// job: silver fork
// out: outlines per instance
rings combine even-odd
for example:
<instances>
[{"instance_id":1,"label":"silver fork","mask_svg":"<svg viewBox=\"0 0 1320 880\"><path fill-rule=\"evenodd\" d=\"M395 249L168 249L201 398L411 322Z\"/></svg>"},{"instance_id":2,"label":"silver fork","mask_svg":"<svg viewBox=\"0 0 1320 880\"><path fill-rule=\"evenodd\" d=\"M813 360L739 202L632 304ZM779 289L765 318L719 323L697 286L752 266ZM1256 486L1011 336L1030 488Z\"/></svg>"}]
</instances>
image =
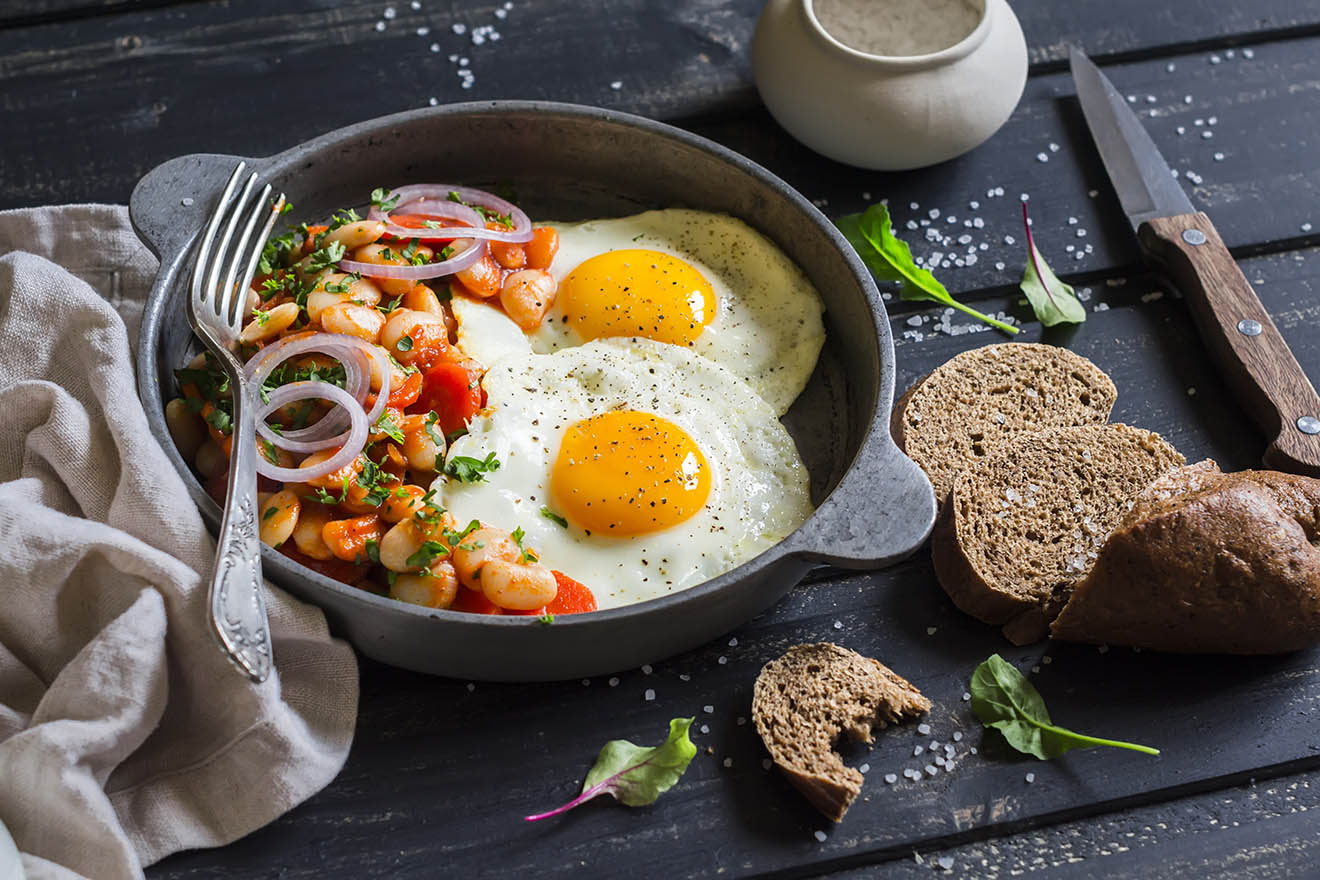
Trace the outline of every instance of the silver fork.
<instances>
[{"instance_id":1,"label":"silver fork","mask_svg":"<svg viewBox=\"0 0 1320 880\"><path fill-rule=\"evenodd\" d=\"M222 193L198 245L187 309L190 325L227 373L231 392L232 442L226 500L217 541L217 554L208 594L211 623L230 659L257 683L269 676L272 651L263 590L256 491L255 400L233 349L238 339L250 285L267 238L284 205L283 193L270 205L271 185L267 184L254 201L251 197L257 186L257 173L252 174L236 199L234 194L246 164L240 162ZM253 241L252 233L260 217L269 214L260 235ZM245 215L247 219L237 243L230 247L236 229ZM216 235L224 226L217 246Z\"/></svg>"}]
</instances>

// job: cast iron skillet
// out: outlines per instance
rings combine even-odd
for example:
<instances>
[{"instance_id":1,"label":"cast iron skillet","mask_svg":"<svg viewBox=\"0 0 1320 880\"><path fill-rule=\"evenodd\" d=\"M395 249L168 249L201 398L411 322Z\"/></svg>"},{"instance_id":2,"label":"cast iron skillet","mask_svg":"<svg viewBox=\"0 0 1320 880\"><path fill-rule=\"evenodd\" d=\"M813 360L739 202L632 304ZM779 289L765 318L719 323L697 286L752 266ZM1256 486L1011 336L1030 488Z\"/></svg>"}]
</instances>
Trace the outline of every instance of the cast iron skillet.
<instances>
[{"instance_id":1,"label":"cast iron skillet","mask_svg":"<svg viewBox=\"0 0 1320 880\"><path fill-rule=\"evenodd\" d=\"M809 469L817 510L793 535L729 573L679 593L623 608L557 619L548 626L527 617L469 615L409 605L338 583L265 548L262 563L270 580L324 609L333 627L365 654L383 662L425 672L478 680L551 680L603 674L679 653L726 632L776 602L816 563L866 569L896 562L925 541L936 508L928 479L892 442L888 427L895 375L893 345L885 309L868 272L829 221L786 183L738 154L679 129L614 111L566 104L510 101L460 104L397 114L338 130L274 156L246 161L296 206L291 218L314 221L343 206L358 205L374 187L429 181L491 187L506 181L533 218L567 220L624 215L654 207L692 207L739 216L775 241L810 277L826 303L827 343L811 382L785 419ZM238 158L200 153L170 160L148 173L134 190L129 207L134 228L162 262L143 320L138 352L138 384L149 422L213 531L220 511L177 453L166 429L162 404L178 393L172 372L197 351L182 310L192 261L189 247Z\"/></svg>"}]
</instances>

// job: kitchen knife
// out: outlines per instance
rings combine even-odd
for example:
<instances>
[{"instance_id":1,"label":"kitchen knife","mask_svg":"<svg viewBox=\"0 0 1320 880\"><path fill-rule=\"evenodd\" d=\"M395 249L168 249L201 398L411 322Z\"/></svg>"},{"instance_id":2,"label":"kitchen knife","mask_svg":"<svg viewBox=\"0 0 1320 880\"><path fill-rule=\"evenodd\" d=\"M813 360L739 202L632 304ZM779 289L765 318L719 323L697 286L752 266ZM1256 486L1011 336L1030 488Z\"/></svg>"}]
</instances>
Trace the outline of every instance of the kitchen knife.
<instances>
[{"instance_id":1,"label":"kitchen knife","mask_svg":"<svg viewBox=\"0 0 1320 880\"><path fill-rule=\"evenodd\" d=\"M1128 103L1083 52L1072 46L1069 58L1077 95L1090 131L1116 192L1146 254L1172 276L1189 307L1204 341L1240 403L1272 440L1263 457L1268 467L1320 477L1320 398L1206 215L1195 209Z\"/></svg>"}]
</instances>

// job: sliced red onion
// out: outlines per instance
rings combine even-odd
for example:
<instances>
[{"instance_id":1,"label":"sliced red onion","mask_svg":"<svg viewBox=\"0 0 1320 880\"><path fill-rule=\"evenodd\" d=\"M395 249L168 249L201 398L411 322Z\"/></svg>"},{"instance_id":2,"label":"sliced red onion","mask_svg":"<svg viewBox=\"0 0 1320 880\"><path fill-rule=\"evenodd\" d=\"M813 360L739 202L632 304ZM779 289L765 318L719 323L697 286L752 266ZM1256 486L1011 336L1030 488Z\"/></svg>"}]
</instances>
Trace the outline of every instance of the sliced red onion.
<instances>
[{"instance_id":1,"label":"sliced red onion","mask_svg":"<svg viewBox=\"0 0 1320 880\"><path fill-rule=\"evenodd\" d=\"M485 222L474 209L458 202L447 201L436 203L417 200L418 210L408 210L414 203L396 205L392 213L405 214L417 214L427 219L439 221L446 220L458 221L458 225L430 228L412 228L391 223L390 214L373 205L368 212L368 219L385 222L385 233L398 238L416 239L424 241L442 239L446 240L458 237L472 237L472 233L484 230Z\"/></svg>"},{"instance_id":2,"label":"sliced red onion","mask_svg":"<svg viewBox=\"0 0 1320 880\"><path fill-rule=\"evenodd\" d=\"M256 414L258 425L264 425L266 417L277 408L298 400L321 399L334 403L350 416L351 426L339 451L321 463L310 467L287 468L272 463L263 455L258 455L256 468L258 473L271 479L287 483L303 483L335 472L354 461L364 448L369 430L367 415L357 401L346 391L331 383L315 381L301 381L282 386L269 393L269 400L260 406Z\"/></svg>"},{"instance_id":3,"label":"sliced red onion","mask_svg":"<svg viewBox=\"0 0 1320 880\"><path fill-rule=\"evenodd\" d=\"M345 259L340 261L338 265L340 270L347 273L356 273L364 276L391 279L419 281L451 274L464 270L481 259L486 250L486 241L474 239L463 252L437 263L429 263L418 266L404 266L380 265ZM479 230L468 230L473 234Z\"/></svg>"},{"instance_id":4,"label":"sliced red onion","mask_svg":"<svg viewBox=\"0 0 1320 880\"><path fill-rule=\"evenodd\" d=\"M441 204L460 204L449 200L450 193L457 194L461 200L469 205L485 208L508 216L514 226L508 230L486 230L484 221L477 214L476 230L464 236L513 243L522 243L532 239L532 224L527 214L511 203L484 190L443 184L415 184L394 189L391 194L399 199L393 211L400 213L441 214ZM416 234L405 233L403 237L416 237ZM372 219L384 219L388 222L387 218L373 216Z\"/></svg>"},{"instance_id":5,"label":"sliced red onion","mask_svg":"<svg viewBox=\"0 0 1320 880\"><path fill-rule=\"evenodd\" d=\"M375 361L379 372L387 381L391 372L387 354L378 346L351 335L317 332L298 334L284 338L259 352L245 366L245 374L254 387L259 388L282 362L301 354L322 353L335 358L344 366L347 391L362 409L371 388L371 360ZM349 424L344 410L337 408L313 424L304 428L278 433L263 421L258 421L257 431L275 446L297 452L312 452L343 443L348 435L342 432ZM388 393L379 394L368 417L372 426L383 411Z\"/></svg>"}]
</instances>

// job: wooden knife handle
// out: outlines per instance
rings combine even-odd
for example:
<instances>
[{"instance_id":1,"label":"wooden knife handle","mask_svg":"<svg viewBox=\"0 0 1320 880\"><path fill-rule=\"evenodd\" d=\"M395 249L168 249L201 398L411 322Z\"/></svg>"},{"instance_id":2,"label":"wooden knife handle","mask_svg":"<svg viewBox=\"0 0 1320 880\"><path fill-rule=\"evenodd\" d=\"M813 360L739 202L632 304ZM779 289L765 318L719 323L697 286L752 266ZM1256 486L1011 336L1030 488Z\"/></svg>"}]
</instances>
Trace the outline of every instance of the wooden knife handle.
<instances>
[{"instance_id":1,"label":"wooden knife handle","mask_svg":"<svg viewBox=\"0 0 1320 880\"><path fill-rule=\"evenodd\" d=\"M1201 212L1149 220L1137 232L1145 249L1168 270L1179 288L1217 365L1241 404L1272 440L1263 457L1267 467L1320 477L1320 398L1207 216Z\"/></svg>"}]
</instances>

